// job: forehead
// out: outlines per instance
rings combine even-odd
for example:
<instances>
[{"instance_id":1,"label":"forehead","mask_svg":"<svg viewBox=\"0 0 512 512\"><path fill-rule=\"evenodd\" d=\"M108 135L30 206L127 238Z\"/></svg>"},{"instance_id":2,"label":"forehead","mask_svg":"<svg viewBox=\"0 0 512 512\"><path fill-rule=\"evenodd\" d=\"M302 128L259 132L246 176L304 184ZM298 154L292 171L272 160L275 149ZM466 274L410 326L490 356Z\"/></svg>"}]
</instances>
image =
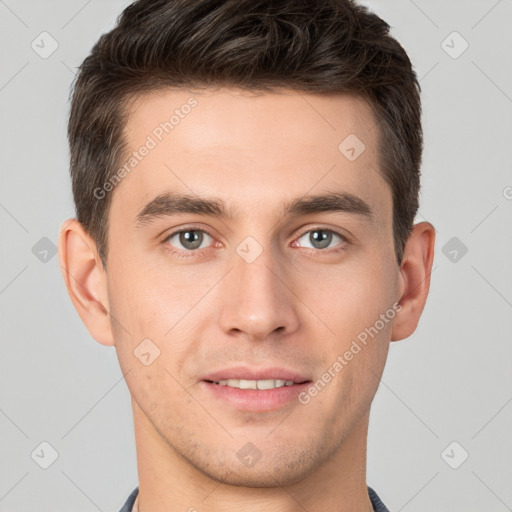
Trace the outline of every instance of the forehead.
<instances>
[{"instance_id":1,"label":"forehead","mask_svg":"<svg viewBox=\"0 0 512 512\"><path fill-rule=\"evenodd\" d=\"M360 97L345 95L314 95L285 90L274 93L251 92L227 88L198 91L180 89L164 89L133 98L130 104L128 119L125 129L125 137L132 147L145 135L150 135L163 145L169 140L177 140L182 149L206 150L210 147L214 149L229 145L239 147L244 141L246 153L260 151L264 142L266 151L287 149L278 143L290 142L292 147L300 145L315 146L325 150L328 146L337 151L342 138L350 134L356 135L372 148L376 131L374 116L367 102Z\"/></svg>"},{"instance_id":2,"label":"forehead","mask_svg":"<svg viewBox=\"0 0 512 512\"><path fill-rule=\"evenodd\" d=\"M371 108L362 98L345 95L316 95L285 91L277 93L255 93L226 88L198 92L184 89L167 89L143 95L132 101L124 134L127 149L123 162L118 163L128 171L114 189L113 208L122 208L124 216L133 217L149 200L167 191L225 198L235 209L248 215L257 215L256 205L265 205L265 212L270 213L272 204L278 205L311 192L344 191L362 197L383 214L390 213L391 192L379 169L377 152L378 132Z\"/></svg>"}]
</instances>

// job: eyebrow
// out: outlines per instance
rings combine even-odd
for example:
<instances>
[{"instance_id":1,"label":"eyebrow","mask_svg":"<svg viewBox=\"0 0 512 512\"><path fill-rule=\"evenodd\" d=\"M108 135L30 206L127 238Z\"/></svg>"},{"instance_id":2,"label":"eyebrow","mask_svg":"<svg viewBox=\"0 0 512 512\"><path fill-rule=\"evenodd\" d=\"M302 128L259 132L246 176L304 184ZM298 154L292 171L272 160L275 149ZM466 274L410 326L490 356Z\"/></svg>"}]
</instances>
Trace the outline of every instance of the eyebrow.
<instances>
[{"instance_id":1,"label":"eyebrow","mask_svg":"<svg viewBox=\"0 0 512 512\"><path fill-rule=\"evenodd\" d=\"M136 227L141 227L148 224L161 217L169 217L180 213L199 214L221 219L233 219L235 215L233 210L229 209L221 199L215 198L205 198L184 194L177 194L168 192L159 195L146 204L136 216ZM345 192L333 192L319 195L306 196L293 200L286 204L283 209L284 215L292 217L325 212L341 212L359 215L371 219L375 216L369 205L362 199L352 194Z\"/></svg>"}]
</instances>

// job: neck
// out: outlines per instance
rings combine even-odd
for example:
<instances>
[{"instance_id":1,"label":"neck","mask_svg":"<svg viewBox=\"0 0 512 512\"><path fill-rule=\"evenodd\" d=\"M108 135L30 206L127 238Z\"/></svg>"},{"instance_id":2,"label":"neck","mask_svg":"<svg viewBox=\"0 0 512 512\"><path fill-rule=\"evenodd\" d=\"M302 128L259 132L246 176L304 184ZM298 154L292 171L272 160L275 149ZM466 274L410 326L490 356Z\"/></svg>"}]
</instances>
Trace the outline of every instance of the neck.
<instances>
[{"instance_id":1,"label":"neck","mask_svg":"<svg viewBox=\"0 0 512 512\"><path fill-rule=\"evenodd\" d=\"M298 510L317 512L328 510L339 512L357 511L362 512L373 511L366 485L366 449L369 412L359 420L340 447L324 464L295 484L282 487L277 480L275 487L247 487L231 485L211 478L184 458L162 438L136 403L132 399L139 479L138 512L218 512L228 510L236 510L240 512L294 512Z\"/></svg>"}]
</instances>

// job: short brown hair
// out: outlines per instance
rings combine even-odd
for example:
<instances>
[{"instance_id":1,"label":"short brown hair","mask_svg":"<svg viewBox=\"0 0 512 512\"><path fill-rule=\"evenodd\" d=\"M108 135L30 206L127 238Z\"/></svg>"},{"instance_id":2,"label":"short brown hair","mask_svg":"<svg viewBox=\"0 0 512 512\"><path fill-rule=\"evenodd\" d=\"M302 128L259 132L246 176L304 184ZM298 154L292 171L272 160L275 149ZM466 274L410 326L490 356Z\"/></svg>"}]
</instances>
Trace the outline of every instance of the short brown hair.
<instances>
[{"instance_id":1,"label":"short brown hair","mask_svg":"<svg viewBox=\"0 0 512 512\"><path fill-rule=\"evenodd\" d=\"M367 100L373 110L379 130L379 147L380 171L391 187L393 199L393 227L395 250L398 263L402 260L404 246L410 234L418 207L422 145L420 90L417 78L405 50L389 33L389 25L375 14L349 0L302 1L242 0L138 0L126 8L119 17L114 29L102 35L80 67L73 85L68 132L71 178L77 218L95 241L104 267L107 255L108 214L112 193L98 200L94 192L112 177L126 147L123 132L127 119L127 101L136 95L168 87L178 88L231 86L252 91L268 91L286 89L315 94L329 93L354 94Z\"/></svg>"}]
</instances>

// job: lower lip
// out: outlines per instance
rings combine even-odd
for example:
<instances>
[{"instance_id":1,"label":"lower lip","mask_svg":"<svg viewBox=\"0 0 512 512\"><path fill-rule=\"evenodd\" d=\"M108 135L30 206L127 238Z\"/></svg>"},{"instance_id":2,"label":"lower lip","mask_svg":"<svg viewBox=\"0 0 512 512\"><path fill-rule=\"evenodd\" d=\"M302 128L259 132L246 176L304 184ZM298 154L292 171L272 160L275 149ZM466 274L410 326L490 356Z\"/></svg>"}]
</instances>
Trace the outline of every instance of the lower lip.
<instances>
[{"instance_id":1,"label":"lower lip","mask_svg":"<svg viewBox=\"0 0 512 512\"><path fill-rule=\"evenodd\" d=\"M267 390L241 389L233 387L221 385L206 381L202 381L202 384L216 397L221 400L242 411L261 412L276 410L295 400L298 402L297 398L300 393L307 388L310 383L308 382L275 388Z\"/></svg>"}]
</instances>

